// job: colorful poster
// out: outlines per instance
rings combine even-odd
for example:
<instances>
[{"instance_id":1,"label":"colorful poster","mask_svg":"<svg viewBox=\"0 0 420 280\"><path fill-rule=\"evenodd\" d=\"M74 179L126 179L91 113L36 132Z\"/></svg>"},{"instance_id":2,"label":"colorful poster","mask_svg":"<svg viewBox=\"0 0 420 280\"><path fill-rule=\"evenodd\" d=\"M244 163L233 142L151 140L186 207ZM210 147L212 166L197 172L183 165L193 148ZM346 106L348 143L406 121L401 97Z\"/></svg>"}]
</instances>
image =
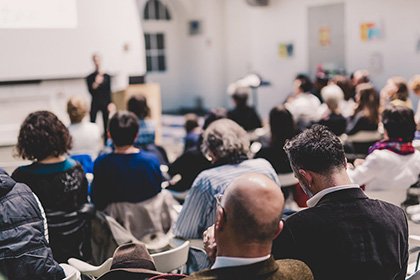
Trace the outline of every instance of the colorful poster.
<instances>
[{"instance_id":1,"label":"colorful poster","mask_svg":"<svg viewBox=\"0 0 420 280\"><path fill-rule=\"evenodd\" d=\"M319 30L319 40L320 46L325 47L327 47L331 45L331 29L328 27L321 27Z\"/></svg>"},{"instance_id":2,"label":"colorful poster","mask_svg":"<svg viewBox=\"0 0 420 280\"><path fill-rule=\"evenodd\" d=\"M366 42L380 39L382 36L382 30L378 24L373 22L365 22L360 25L360 35L361 41Z\"/></svg>"},{"instance_id":3,"label":"colorful poster","mask_svg":"<svg viewBox=\"0 0 420 280\"><path fill-rule=\"evenodd\" d=\"M280 58L288 58L293 57L294 53L294 47L293 43L280 43L278 49L278 54Z\"/></svg>"}]
</instances>

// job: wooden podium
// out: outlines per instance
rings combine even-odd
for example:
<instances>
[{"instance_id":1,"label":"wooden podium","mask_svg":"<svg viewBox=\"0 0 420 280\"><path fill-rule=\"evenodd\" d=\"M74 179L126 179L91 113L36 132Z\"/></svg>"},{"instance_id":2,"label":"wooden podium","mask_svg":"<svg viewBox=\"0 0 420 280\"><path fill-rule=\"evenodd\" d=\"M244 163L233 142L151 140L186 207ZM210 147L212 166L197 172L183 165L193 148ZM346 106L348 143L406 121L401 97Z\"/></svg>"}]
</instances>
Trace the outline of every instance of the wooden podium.
<instances>
[{"instance_id":1,"label":"wooden podium","mask_svg":"<svg viewBox=\"0 0 420 280\"><path fill-rule=\"evenodd\" d=\"M155 141L159 146L161 143L161 123L162 109L160 89L160 85L156 83L146 83L148 84L129 85L129 87L125 90L112 93L112 100L116 106L118 110L127 110L127 102L132 96L141 95L145 96L147 100L148 105L151 111L150 119L154 121L156 125L156 137Z\"/></svg>"}]
</instances>

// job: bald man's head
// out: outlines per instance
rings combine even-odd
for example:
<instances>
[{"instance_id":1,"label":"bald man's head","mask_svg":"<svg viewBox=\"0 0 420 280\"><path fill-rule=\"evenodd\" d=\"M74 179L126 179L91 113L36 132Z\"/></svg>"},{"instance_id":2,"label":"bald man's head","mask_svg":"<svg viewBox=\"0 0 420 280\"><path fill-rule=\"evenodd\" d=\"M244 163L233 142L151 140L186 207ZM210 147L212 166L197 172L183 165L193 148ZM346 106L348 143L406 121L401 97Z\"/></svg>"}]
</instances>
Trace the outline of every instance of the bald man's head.
<instances>
[{"instance_id":1,"label":"bald man's head","mask_svg":"<svg viewBox=\"0 0 420 280\"><path fill-rule=\"evenodd\" d=\"M260 174L248 174L237 178L230 185L225 192L223 199L223 206L226 212L227 221L232 231L239 239L250 242L271 242L279 231L279 224L284 206L284 198L281 189L276 183L265 176Z\"/></svg>"}]
</instances>

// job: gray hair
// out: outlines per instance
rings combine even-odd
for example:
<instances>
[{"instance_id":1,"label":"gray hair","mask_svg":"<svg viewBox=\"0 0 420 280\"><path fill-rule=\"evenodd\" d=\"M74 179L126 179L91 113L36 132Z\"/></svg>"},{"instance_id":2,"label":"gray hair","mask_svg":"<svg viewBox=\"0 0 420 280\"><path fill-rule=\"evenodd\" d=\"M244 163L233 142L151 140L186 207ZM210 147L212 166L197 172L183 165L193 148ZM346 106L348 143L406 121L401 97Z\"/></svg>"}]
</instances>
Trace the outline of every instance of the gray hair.
<instances>
[{"instance_id":1,"label":"gray hair","mask_svg":"<svg viewBox=\"0 0 420 280\"><path fill-rule=\"evenodd\" d=\"M214 122L205 130L203 137L203 142L201 147L203 154L207 156L212 155L217 161L221 160L226 161L229 163L237 163L242 158L248 155L250 143L249 138L245 130L232 120L226 119L222 119Z\"/></svg>"}]
</instances>

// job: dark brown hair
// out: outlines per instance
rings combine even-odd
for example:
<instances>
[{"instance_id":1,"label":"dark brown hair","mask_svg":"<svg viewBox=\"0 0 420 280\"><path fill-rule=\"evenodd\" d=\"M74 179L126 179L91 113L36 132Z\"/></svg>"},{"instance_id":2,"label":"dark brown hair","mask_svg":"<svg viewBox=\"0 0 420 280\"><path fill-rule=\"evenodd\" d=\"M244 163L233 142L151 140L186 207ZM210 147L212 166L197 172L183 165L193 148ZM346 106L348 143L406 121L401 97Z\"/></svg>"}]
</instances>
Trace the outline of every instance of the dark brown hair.
<instances>
[{"instance_id":1,"label":"dark brown hair","mask_svg":"<svg viewBox=\"0 0 420 280\"><path fill-rule=\"evenodd\" d=\"M356 90L358 97L358 102L357 106L355 110L355 114L361 112L373 123L379 124L379 96L377 92L373 86L369 83L364 83L357 86Z\"/></svg>"},{"instance_id":2,"label":"dark brown hair","mask_svg":"<svg viewBox=\"0 0 420 280\"><path fill-rule=\"evenodd\" d=\"M27 117L23 122L20 128L18 139L17 148L18 155L24 159L41 161L51 156L57 157L67 153L72 147L72 139L66 126L52 113L48 111L38 111L30 114Z\"/></svg>"}]
</instances>

